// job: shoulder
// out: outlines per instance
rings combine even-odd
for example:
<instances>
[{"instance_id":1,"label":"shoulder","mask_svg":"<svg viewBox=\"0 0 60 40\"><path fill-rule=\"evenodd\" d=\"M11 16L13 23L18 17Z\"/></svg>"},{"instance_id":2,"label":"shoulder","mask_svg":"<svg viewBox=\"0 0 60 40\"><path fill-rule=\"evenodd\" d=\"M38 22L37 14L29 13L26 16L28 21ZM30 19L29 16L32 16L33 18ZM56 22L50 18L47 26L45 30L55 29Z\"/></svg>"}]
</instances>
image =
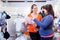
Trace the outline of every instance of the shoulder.
<instances>
[{"instance_id":1,"label":"shoulder","mask_svg":"<svg viewBox=\"0 0 60 40\"><path fill-rule=\"evenodd\" d=\"M26 16L31 16L31 13L30 13Z\"/></svg>"},{"instance_id":2,"label":"shoulder","mask_svg":"<svg viewBox=\"0 0 60 40\"><path fill-rule=\"evenodd\" d=\"M48 15L48 17L53 18L53 16L52 15Z\"/></svg>"},{"instance_id":3,"label":"shoulder","mask_svg":"<svg viewBox=\"0 0 60 40\"><path fill-rule=\"evenodd\" d=\"M40 14L37 15L40 17L42 17L42 15Z\"/></svg>"},{"instance_id":4,"label":"shoulder","mask_svg":"<svg viewBox=\"0 0 60 40\"><path fill-rule=\"evenodd\" d=\"M31 17L32 17L31 13L30 13L26 16Z\"/></svg>"},{"instance_id":5,"label":"shoulder","mask_svg":"<svg viewBox=\"0 0 60 40\"><path fill-rule=\"evenodd\" d=\"M52 15L48 15L44 18L51 19L53 19L53 16Z\"/></svg>"}]
</instances>

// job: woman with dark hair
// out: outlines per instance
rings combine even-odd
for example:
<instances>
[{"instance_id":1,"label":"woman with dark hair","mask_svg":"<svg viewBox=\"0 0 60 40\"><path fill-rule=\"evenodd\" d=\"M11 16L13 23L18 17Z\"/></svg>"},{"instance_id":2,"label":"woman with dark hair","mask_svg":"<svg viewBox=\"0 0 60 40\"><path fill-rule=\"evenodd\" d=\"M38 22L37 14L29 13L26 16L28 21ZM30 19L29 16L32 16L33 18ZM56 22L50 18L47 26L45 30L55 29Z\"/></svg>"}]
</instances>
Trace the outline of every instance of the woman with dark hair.
<instances>
[{"instance_id":1,"label":"woman with dark hair","mask_svg":"<svg viewBox=\"0 0 60 40\"><path fill-rule=\"evenodd\" d=\"M44 10L44 6L41 7L42 12L40 12L38 13L42 15L42 18L45 17L45 16L43 8Z\"/></svg>"},{"instance_id":2,"label":"woman with dark hair","mask_svg":"<svg viewBox=\"0 0 60 40\"><path fill-rule=\"evenodd\" d=\"M35 23L31 24L28 21L27 24L28 24L28 31L31 38L32 40L40 40L39 32L38 31L39 30L38 27L35 26ZM36 17L38 21L41 21L42 17L40 14L37 13L38 9L37 9L37 5L36 4L34 4L31 6L31 11L30 14L28 14L28 16L29 18L32 19L33 17ZM28 19L28 20L30 20ZM32 20L31 20L32 21Z\"/></svg>"},{"instance_id":3,"label":"woman with dark hair","mask_svg":"<svg viewBox=\"0 0 60 40\"><path fill-rule=\"evenodd\" d=\"M41 36L41 40L53 40L54 34L54 32L52 28L53 28L53 24L54 16L54 12L51 4L48 4L44 6L44 9L43 9L46 16L40 21L39 21L35 18L33 18L34 22L38 25L39 28L40 26L39 33Z\"/></svg>"}]
</instances>

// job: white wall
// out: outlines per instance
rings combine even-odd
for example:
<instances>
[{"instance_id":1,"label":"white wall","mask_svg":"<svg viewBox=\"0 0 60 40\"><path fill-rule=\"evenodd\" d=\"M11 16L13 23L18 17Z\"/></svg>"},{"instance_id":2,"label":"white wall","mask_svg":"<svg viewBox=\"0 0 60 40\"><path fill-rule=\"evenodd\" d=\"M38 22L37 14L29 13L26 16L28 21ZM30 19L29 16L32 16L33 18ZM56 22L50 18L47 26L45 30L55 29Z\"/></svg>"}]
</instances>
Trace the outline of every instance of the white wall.
<instances>
[{"instance_id":1,"label":"white wall","mask_svg":"<svg viewBox=\"0 0 60 40\"><path fill-rule=\"evenodd\" d=\"M21 14L26 15L29 13L30 13L30 8L32 4L35 4L32 2L28 2L30 3L21 2L23 3L8 3L6 8L5 8L9 14L19 14L17 13ZM41 6L47 3L43 2L40 3L41 2L39 2L38 3L34 3L38 5L38 11L40 11Z\"/></svg>"},{"instance_id":2,"label":"white wall","mask_svg":"<svg viewBox=\"0 0 60 40\"><path fill-rule=\"evenodd\" d=\"M27 2L27 3L26 2L15 2L15 3L13 3L11 2L11 3L4 3L4 6L6 6L5 9L9 15L10 14L10 15L17 15L17 14L22 14L22 15L26 16L28 13L30 13L30 8L32 4L34 4L33 2ZM38 13L39 12L42 5L45 5L45 4L52 4L55 12L55 15L57 15L58 17L59 13L57 13L59 10L58 10L59 8L58 8L59 3L57 2L57 0L54 1L47 1L47 2L35 2L35 4L37 4L38 5ZM58 4L58 5L57 4ZM57 6L56 6L57 5Z\"/></svg>"}]
</instances>

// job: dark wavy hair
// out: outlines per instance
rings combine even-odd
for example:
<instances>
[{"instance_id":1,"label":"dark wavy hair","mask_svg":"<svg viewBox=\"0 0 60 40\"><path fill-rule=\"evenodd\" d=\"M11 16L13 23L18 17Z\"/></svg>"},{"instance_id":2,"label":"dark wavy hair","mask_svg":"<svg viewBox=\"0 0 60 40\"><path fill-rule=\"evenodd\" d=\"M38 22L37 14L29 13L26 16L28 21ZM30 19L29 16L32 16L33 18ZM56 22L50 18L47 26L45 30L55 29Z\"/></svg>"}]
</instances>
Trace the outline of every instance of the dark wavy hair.
<instances>
[{"instance_id":1,"label":"dark wavy hair","mask_svg":"<svg viewBox=\"0 0 60 40\"><path fill-rule=\"evenodd\" d=\"M54 18L54 12L53 8L51 4L48 4L43 7L43 8L47 10L47 12L53 16Z\"/></svg>"}]
</instances>

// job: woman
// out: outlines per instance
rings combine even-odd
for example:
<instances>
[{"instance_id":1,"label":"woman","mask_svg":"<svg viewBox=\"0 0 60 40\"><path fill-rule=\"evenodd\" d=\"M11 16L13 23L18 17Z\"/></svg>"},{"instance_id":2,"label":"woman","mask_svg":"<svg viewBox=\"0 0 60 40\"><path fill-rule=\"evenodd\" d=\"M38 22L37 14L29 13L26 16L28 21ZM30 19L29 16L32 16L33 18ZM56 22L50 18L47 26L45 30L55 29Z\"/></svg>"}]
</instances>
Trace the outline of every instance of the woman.
<instances>
[{"instance_id":1,"label":"woman","mask_svg":"<svg viewBox=\"0 0 60 40\"><path fill-rule=\"evenodd\" d=\"M40 36L39 37L38 27L35 26L35 22L34 24L29 24L31 23L27 22L28 26L28 31L30 36L32 40L39 40ZM40 14L37 14L38 9L36 4L33 4L31 7L31 11L29 15L28 13L28 17L31 19L34 17L36 17L38 21L41 21L42 17Z\"/></svg>"},{"instance_id":2,"label":"woman","mask_svg":"<svg viewBox=\"0 0 60 40\"><path fill-rule=\"evenodd\" d=\"M40 27L39 32L41 36L41 40L53 40L54 34L54 32L52 28L53 26L54 14L54 12L51 4L48 4L44 6L44 12L46 16L40 21L39 21L35 18L33 18L33 19L38 26Z\"/></svg>"},{"instance_id":3,"label":"woman","mask_svg":"<svg viewBox=\"0 0 60 40\"><path fill-rule=\"evenodd\" d=\"M44 6L41 7L42 12L38 13L42 15L42 19L45 15L44 12Z\"/></svg>"}]
</instances>

